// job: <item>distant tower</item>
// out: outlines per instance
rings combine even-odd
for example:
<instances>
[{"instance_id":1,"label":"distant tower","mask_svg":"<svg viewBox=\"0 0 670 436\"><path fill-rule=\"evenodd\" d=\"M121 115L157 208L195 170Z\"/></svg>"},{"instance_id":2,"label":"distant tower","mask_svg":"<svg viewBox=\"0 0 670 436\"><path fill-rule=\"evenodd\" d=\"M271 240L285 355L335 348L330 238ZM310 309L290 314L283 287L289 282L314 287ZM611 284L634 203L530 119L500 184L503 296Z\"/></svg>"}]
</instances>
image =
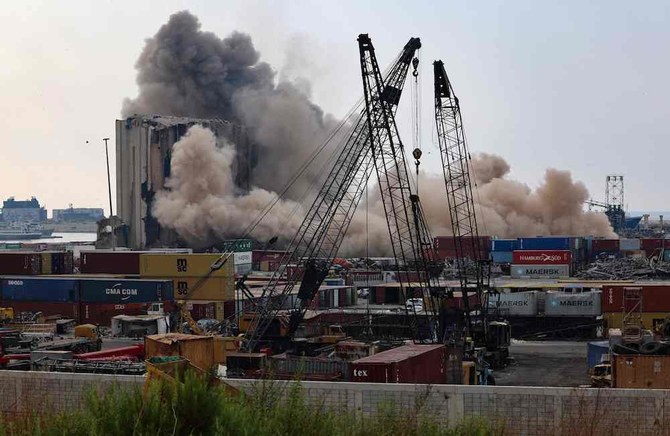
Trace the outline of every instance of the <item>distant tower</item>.
<instances>
[{"instance_id":1,"label":"distant tower","mask_svg":"<svg viewBox=\"0 0 670 436\"><path fill-rule=\"evenodd\" d=\"M609 206L616 206L623 210L624 202L624 182L623 175L608 175L606 178L606 201Z\"/></svg>"},{"instance_id":2,"label":"distant tower","mask_svg":"<svg viewBox=\"0 0 670 436\"><path fill-rule=\"evenodd\" d=\"M608 175L606 178L606 199L607 209L606 213L615 232L619 232L623 230L625 226L624 195L624 180L623 175Z\"/></svg>"}]
</instances>

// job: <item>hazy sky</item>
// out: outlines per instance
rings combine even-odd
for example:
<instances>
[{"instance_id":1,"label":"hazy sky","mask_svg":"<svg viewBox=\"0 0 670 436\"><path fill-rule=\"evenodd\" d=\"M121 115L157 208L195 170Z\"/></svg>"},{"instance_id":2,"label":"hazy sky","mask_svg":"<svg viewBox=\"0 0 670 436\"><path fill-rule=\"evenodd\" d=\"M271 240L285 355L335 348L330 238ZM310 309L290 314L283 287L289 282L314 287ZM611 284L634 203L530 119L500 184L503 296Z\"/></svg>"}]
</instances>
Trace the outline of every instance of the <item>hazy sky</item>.
<instances>
[{"instance_id":1,"label":"hazy sky","mask_svg":"<svg viewBox=\"0 0 670 436\"><path fill-rule=\"evenodd\" d=\"M50 209L69 205L108 208L103 137L109 137L113 157L115 119L119 118L123 98L137 95L134 64L145 42L173 13L187 8L200 18L204 29L223 37L235 29L250 34L263 59L286 77L305 77L312 82L313 100L335 116L342 116L362 94L356 38L359 33L370 33L381 65L387 65L411 35L422 38L422 134L426 168L437 172L432 119L432 59L443 59L462 106L465 127L471 150L501 154L511 164L513 177L533 187L539 183L546 167L572 170L573 177L586 183L594 199L604 199L605 176L609 173L625 174L627 204L631 210L666 210L670 162L670 92L667 82L670 75L670 2L664 1L554 1L413 2L407 1L170 1L152 2L136 1L5 1L0 11L0 153L0 198L36 196ZM398 118L406 144L412 145L407 97Z\"/></svg>"}]
</instances>

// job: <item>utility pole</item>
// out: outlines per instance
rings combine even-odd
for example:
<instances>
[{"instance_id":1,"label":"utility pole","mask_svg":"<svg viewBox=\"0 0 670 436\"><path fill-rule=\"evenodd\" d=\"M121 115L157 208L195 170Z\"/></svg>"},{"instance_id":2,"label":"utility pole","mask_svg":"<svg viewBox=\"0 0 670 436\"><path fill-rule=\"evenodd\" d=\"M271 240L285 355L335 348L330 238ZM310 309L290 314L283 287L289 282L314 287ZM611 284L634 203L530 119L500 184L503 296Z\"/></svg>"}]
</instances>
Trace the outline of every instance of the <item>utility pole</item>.
<instances>
[{"instance_id":1,"label":"utility pole","mask_svg":"<svg viewBox=\"0 0 670 436\"><path fill-rule=\"evenodd\" d=\"M112 248L114 251L115 245L115 239L114 226L112 221L113 213L112 203L111 182L109 165L108 142L109 138L102 138L105 144L107 173L109 204L110 213L109 216L110 225L112 232L111 236L112 240Z\"/></svg>"}]
</instances>

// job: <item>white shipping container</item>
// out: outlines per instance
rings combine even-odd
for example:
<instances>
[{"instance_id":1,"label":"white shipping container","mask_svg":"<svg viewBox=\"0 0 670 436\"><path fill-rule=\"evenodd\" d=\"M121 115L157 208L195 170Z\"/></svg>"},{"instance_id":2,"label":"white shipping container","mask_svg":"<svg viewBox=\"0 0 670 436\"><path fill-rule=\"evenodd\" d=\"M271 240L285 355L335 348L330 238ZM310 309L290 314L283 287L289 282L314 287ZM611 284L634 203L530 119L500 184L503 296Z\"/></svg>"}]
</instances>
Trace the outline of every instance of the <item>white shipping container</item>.
<instances>
[{"instance_id":1,"label":"white shipping container","mask_svg":"<svg viewBox=\"0 0 670 436\"><path fill-rule=\"evenodd\" d=\"M495 295L490 295L488 302L489 310L498 310L502 316L533 316L537 315L537 306L538 308L537 297L538 291L523 291L525 292L506 293L502 293Z\"/></svg>"},{"instance_id":2,"label":"white shipping container","mask_svg":"<svg viewBox=\"0 0 670 436\"><path fill-rule=\"evenodd\" d=\"M641 246L641 244L640 239L620 239L619 244L620 242L619 247L620 251L627 251L640 250Z\"/></svg>"},{"instance_id":3,"label":"white shipping container","mask_svg":"<svg viewBox=\"0 0 670 436\"><path fill-rule=\"evenodd\" d=\"M511 278L566 278L570 277L570 265L520 265L516 264L511 266Z\"/></svg>"},{"instance_id":4,"label":"white shipping container","mask_svg":"<svg viewBox=\"0 0 670 436\"><path fill-rule=\"evenodd\" d=\"M601 291L597 291L578 293L571 293L550 291L546 293L545 302L545 306L544 310L546 316L598 316L602 315L601 304Z\"/></svg>"}]
</instances>

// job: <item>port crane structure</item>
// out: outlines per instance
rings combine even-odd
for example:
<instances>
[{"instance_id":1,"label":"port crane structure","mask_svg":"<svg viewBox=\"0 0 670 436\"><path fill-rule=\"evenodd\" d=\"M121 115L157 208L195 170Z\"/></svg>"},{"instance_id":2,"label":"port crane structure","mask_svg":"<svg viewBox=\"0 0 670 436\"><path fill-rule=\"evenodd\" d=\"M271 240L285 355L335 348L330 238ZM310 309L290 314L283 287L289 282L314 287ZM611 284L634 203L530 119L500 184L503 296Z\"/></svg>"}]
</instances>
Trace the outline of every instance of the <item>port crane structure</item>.
<instances>
[{"instance_id":1,"label":"port crane structure","mask_svg":"<svg viewBox=\"0 0 670 436\"><path fill-rule=\"evenodd\" d=\"M303 319L308 307L326 277L353 217L354 212L364 193L373 170L378 166L377 157L372 151L370 145L370 127L385 121L387 116L396 113L406 78L415 53L421 46L420 38L411 38L407 43L389 70L385 81L378 77L375 88L369 90L368 100L384 101L384 118L377 117L370 121L368 106L360 113L348 138L338 155L320 190L270 281L264 288L261 297L264 302L253 315L246 329L245 345L248 350L255 350L264 345L282 349L286 349ZM298 303L289 309L287 321L277 315L286 308L288 297L297 285ZM405 250L399 252L402 260L407 261L414 258ZM289 270L290 265L297 265L295 273ZM409 221L403 217L404 231ZM375 60L375 73L380 74ZM405 239L406 232L399 236Z\"/></svg>"},{"instance_id":2,"label":"port crane structure","mask_svg":"<svg viewBox=\"0 0 670 436\"><path fill-rule=\"evenodd\" d=\"M490 294L490 261L480 239L473 193L473 179L470 169L471 158L467 145L463 127L460 103L454 91L442 61L434 61L434 97L435 119L447 200L455 248L455 265L462 295L463 306L462 315L457 317L457 326L451 341L461 344L468 337L472 338L473 346L483 351L476 356L471 352L469 358L474 359L481 356L494 366L504 365L507 359L508 348L510 339L509 324L502 321L488 322L488 298ZM476 307L470 307L470 290L475 294Z\"/></svg>"}]
</instances>

